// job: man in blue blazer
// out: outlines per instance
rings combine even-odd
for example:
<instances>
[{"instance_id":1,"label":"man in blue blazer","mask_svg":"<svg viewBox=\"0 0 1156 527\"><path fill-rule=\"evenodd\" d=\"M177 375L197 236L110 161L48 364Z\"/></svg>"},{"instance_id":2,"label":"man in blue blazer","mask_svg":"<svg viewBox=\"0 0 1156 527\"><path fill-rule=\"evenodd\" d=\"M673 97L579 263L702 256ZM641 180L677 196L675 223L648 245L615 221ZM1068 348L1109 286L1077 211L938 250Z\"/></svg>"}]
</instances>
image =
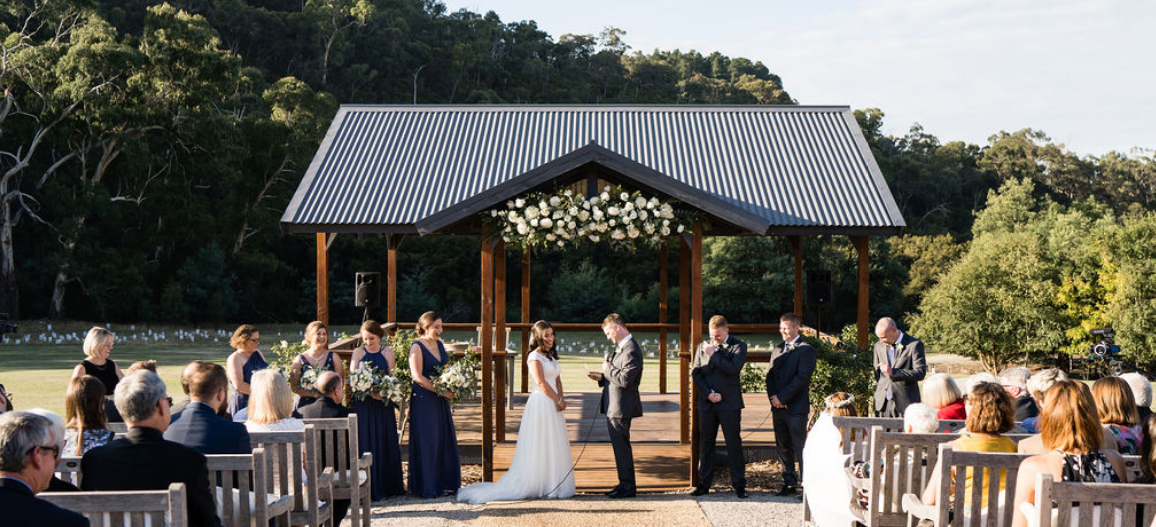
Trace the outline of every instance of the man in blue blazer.
<instances>
[{"instance_id":1,"label":"man in blue blazer","mask_svg":"<svg viewBox=\"0 0 1156 527\"><path fill-rule=\"evenodd\" d=\"M802 477L803 467L802 453L806 437L806 429L810 406L810 384L817 362L816 350L802 339L799 333L801 319L796 313L786 313L780 317L780 333L783 339L783 344L774 348L771 353L770 364L766 377L767 394L770 400L777 451L783 466L784 486L775 494L779 496L793 495ZM794 468L798 461L798 473Z\"/></svg>"},{"instance_id":2,"label":"man in blue blazer","mask_svg":"<svg viewBox=\"0 0 1156 527\"><path fill-rule=\"evenodd\" d=\"M182 374L182 380L187 382L190 401L182 412L173 415L172 422L164 434L164 439L185 445L203 454L251 454L250 437L244 424L233 422L218 415L219 409L226 403L228 382L225 369L217 364L201 361L194 361L187 366Z\"/></svg>"},{"instance_id":3,"label":"man in blue blazer","mask_svg":"<svg viewBox=\"0 0 1156 527\"><path fill-rule=\"evenodd\" d=\"M60 453L60 440L54 437L51 422L44 417L28 412L18 412L0 414L0 512L4 516L0 523L13 526L84 527L89 525L89 521L82 515L59 507L47 501L37 498L35 494L44 491L52 478Z\"/></svg>"}]
</instances>

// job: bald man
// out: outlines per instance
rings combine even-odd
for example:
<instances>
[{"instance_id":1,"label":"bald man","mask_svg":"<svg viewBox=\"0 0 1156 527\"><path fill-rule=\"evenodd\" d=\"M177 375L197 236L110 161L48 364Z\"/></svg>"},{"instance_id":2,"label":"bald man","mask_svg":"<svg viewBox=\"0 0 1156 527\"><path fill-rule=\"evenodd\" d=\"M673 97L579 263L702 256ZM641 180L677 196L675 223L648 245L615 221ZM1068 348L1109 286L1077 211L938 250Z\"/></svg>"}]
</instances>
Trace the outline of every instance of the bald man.
<instances>
[{"instance_id":1,"label":"bald man","mask_svg":"<svg viewBox=\"0 0 1156 527\"><path fill-rule=\"evenodd\" d=\"M875 414L879 417L901 417L909 404L921 402L918 382L926 376L926 361L923 342L899 330L893 319L885 317L879 320L876 326L876 335L879 339L874 348L874 374L877 384L874 400Z\"/></svg>"}]
</instances>

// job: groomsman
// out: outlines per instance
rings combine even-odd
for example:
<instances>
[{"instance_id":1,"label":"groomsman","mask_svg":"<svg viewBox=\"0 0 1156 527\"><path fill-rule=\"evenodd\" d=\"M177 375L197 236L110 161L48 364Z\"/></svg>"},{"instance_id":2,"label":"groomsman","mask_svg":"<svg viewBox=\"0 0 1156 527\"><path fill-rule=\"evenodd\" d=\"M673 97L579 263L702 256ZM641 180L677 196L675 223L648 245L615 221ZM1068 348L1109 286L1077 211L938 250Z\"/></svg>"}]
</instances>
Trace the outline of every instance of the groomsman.
<instances>
[{"instance_id":1,"label":"groomsman","mask_svg":"<svg viewBox=\"0 0 1156 527\"><path fill-rule=\"evenodd\" d=\"M801 319L796 313L786 313L780 317L780 333L783 339L783 344L773 349L766 378L766 387L772 410L772 415L778 454L783 465L783 486L775 495L782 496L793 495L801 480L803 469L803 450L810 404L809 400L810 382L816 366L817 357L815 349L803 340L799 333ZM798 461L798 473L794 468Z\"/></svg>"},{"instance_id":2,"label":"groomsman","mask_svg":"<svg viewBox=\"0 0 1156 527\"><path fill-rule=\"evenodd\" d=\"M740 377L747 353L747 344L729 334L726 318L717 314L709 320L710 340L699 344L693 363L692 375L696 390L696 401L700 423L699 484L692 493L695 497L707 494L712 484L717 433L721 425L726 443L728 460L731 468L731 483L737 497L748 498L745 488L745 463L741 441L741 412L744 407Z\"/></svg>"},{"instance_id":3,"label":"groomsman","mask_svg":"<svg viewBox=\"0 0 1156 527\"><path fill-rule=\"evenodd\" d=\"M604 389L599 410L606 415L608 430L614 454L619 484L606 495L612 498L633 498L637 491L630 434L632 418L643 416L639 390L643 365L642 347L632 336L625 326L623 318L615 313L607 316L602 323L603 332L616 346L614 352L607 355L600 372L588 372L589 377L594 380Z\"/></svg>"},{"instance_id":4,"label":"groomsman","mask_svg":"<svg viewBox=\"0 0 1156 527\"><path fill-rule=\"evenodd\" d=\"M926 361L923 342L899 330L892 318L884 317L879 320L876 327L876 334L879 339L874 348L874 374L877 384L874 399L875 412L877 417L902 417L908 405L921 402L920 390L918 384L926 376Z\"/></svg>"}]
</instances>

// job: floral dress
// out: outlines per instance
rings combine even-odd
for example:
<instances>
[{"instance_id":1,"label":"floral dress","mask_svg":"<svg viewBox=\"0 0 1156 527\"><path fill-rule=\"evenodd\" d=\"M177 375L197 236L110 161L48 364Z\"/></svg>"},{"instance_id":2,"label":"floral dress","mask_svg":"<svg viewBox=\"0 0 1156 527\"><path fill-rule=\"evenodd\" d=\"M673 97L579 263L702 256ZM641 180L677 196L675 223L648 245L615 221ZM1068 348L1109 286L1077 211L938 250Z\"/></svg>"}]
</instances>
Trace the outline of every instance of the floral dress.
<instances>
[{"instance_id":1,"label":"floral dress","mask_svg":"<svg viewBox=\"0 0 1156 527\"><path fill-rule=\"evenodd\" d=\"M1136 455L1140 453L1139 449L1141 440L1140 428L1136 426L1131 427L1114 424L1103 425L1113 436L1117 444L1119 453L1123 455Z\"/></svg>"}]
</instances>

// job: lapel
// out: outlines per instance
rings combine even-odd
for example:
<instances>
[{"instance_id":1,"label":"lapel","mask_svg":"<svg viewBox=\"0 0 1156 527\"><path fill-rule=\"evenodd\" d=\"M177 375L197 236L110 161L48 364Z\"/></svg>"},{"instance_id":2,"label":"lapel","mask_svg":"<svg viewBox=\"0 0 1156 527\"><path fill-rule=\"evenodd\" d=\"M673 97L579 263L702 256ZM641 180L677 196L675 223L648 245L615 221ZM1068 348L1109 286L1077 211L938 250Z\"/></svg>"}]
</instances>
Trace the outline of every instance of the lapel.
<instances>
[{"instance_id":1,"label":"lapel","mask_svg":"<svg viewBox=\"0 0 1156 527\"><path fill-rule=\"evenodd\" d=\"M907 333L902 333L900 339L896 340L895 347L895 358L894 363L890 366L895 369L903 360L903 354L905 350L905 342L908 338Z\"/></svg>"}]
</instances>

